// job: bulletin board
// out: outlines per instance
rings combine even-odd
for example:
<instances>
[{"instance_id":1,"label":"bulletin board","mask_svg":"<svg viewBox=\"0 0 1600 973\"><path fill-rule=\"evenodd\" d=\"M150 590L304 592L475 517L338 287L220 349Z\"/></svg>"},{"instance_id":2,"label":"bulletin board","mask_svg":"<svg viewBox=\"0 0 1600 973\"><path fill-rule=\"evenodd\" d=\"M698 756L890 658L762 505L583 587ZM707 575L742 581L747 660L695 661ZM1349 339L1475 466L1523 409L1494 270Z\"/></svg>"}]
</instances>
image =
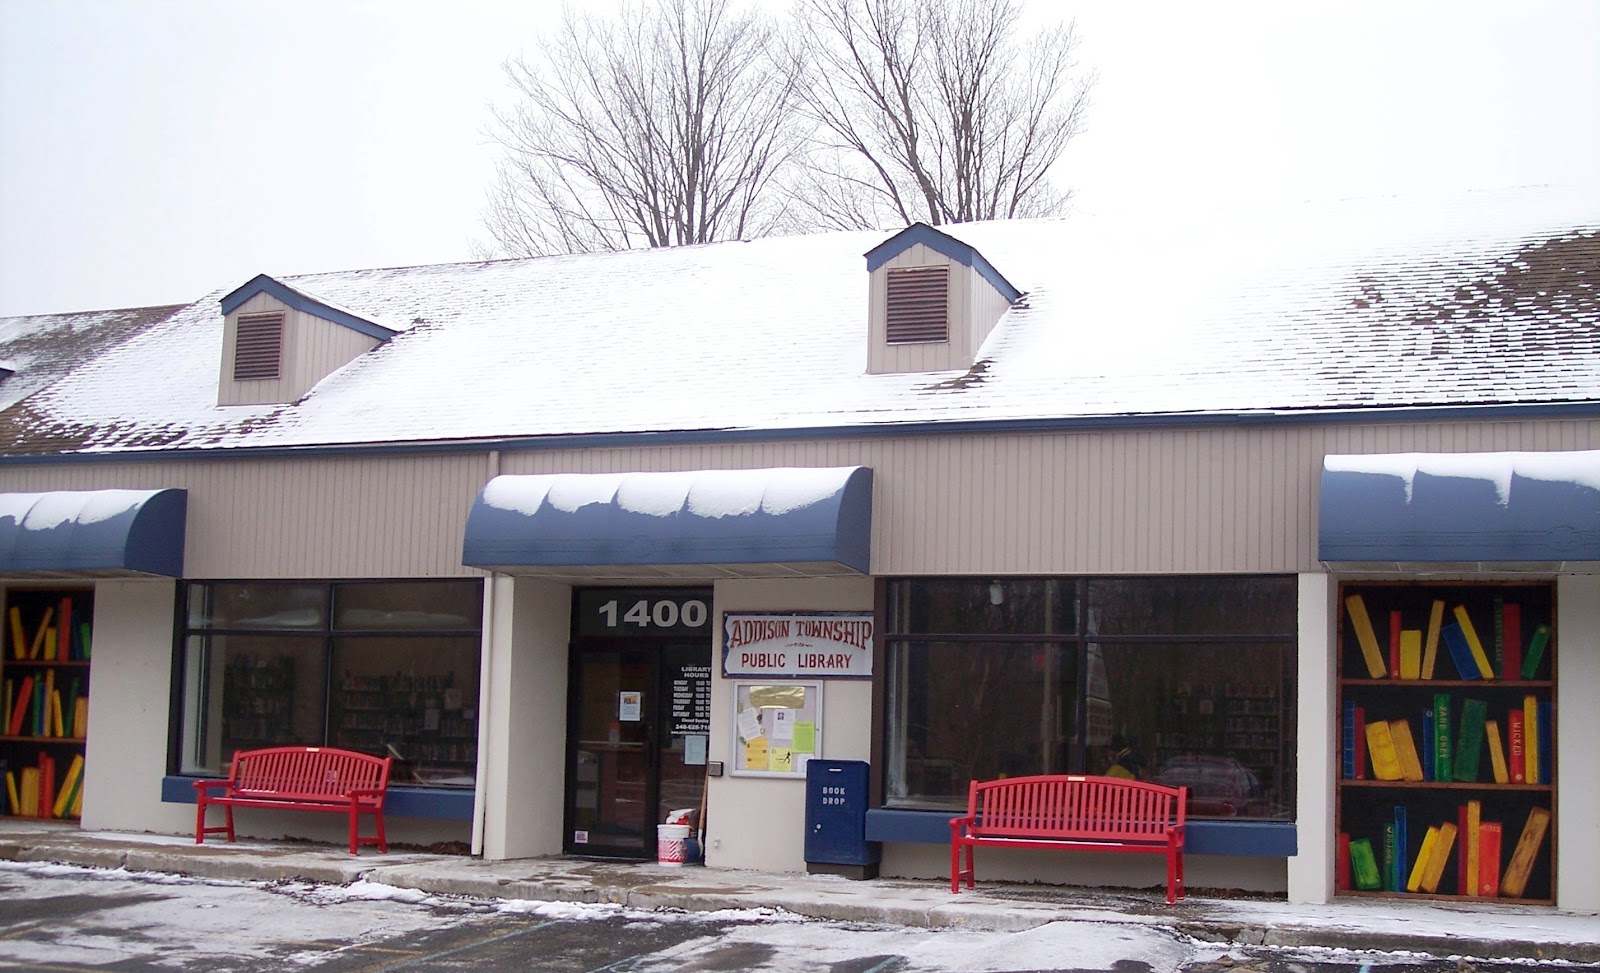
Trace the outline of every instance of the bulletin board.
<instances>
[{"instance_id":1,"label":"bulletin board","mask_svg":"<svg viewBox=\"0 0 1600 973\"><path fill-rule=\"evenodd\" d=\"M784 680L771 682L737 681L733 682L735 735L731 765L733 775L804 779L808 760L822 755L822 682Z\"/></svg>"}]
</instances>

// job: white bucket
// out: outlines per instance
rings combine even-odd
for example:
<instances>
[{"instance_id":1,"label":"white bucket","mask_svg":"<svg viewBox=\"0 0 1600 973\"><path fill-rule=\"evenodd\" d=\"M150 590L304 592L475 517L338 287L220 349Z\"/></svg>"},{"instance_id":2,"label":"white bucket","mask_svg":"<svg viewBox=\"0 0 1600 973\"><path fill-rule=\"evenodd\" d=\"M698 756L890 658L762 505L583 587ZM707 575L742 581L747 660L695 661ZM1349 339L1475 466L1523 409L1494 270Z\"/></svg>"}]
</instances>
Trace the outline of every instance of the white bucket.
<instances>
[{"instance_id":1,"label":"white bucket","mask_svg":"<svg viewBox=\"0 0 1600 973\"><path fill-rule=\"evenodd\" d=\"M684 864L686 856L686 841L690 832L689 825L663 824L658 826L658 865L679 866Z\"/></svg>"}]
</instances>

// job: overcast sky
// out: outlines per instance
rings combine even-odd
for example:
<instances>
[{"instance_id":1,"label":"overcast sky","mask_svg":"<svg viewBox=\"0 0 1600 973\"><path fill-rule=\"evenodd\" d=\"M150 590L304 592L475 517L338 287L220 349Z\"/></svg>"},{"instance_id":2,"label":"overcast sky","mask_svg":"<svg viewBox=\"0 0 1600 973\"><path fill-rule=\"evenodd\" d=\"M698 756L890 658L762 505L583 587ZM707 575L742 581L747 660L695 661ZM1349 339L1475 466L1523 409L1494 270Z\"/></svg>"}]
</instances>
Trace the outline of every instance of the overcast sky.
<instances>
[{"instance_id":1,"label":"overcast sky","mask_svg":"<svg viewBox=\"0 0 1600 973\"><path fill-rule=\"evenodd\" d=\"M500 64L558 15L556 3L477 0L0 0L0 315L188 302L264 273L282 275L469 259L495 154L483 137L489 104L507 96ZM1083 63L1100 75L1085 131L1059 168L1082 208L1153 219L1199 205L1600 182L1600 1L1510 0L1159 3L1110 0L1054 4L1031 0L1030 11L1077 17Z\"/></svg>"}]
</instances>

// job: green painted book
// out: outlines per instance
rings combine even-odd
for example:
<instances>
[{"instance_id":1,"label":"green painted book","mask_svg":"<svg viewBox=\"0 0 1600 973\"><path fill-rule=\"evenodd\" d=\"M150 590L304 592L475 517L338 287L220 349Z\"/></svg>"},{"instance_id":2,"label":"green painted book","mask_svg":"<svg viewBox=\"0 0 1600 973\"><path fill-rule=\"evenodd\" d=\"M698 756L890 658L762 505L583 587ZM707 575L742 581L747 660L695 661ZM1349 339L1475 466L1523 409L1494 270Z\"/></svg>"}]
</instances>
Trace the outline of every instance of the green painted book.
<instances>
[{"instance_id":1,"label":"green painted book","mask_svg":"<svg viewBox=\"0 0 1600 973\"><path fill-rule=\"evenodd\" d=\"M1464 700L1461 709L1461 725L1453 768L1453 780L1460 782L1476 782L1479 778L1480 760L1487 716L1487 702L1469 698Z\"/></svg>"},{"instance_id":2,"label":"green painted book","mask_svg":"<svg viewBox=\"0 0 1600 973\"><path fill-rule=\"evenodd\" d=\"M1434 697L1434 738L1432 742L1434 749L1434 781L1449 781L1453 779L1453 748L1450 728L1452 723L1454 710L1450 693L1436 693Z\"/></svg>"},{"instance_id":3,"label":"green painted book","mask_svg":"<svg viewBox=\"0 0 1600 973\"><path fill-rule=\"evenodd\" d=\"M1379 890L1381 883L1379 868L1369 839L1361 838L1350 841L1350 854L1353 876L1356 888L1362 890Z\"/></svg>"}]
</instances>

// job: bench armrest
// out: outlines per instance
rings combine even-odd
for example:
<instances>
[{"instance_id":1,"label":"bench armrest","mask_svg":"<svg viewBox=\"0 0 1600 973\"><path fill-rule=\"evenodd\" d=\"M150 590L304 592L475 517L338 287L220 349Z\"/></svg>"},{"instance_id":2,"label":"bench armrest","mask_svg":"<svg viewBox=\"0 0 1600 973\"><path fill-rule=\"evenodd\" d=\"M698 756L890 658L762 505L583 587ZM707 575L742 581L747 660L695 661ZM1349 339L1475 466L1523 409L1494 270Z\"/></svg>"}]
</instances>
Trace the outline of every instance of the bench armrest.
<instances>
[{"instance_id":1,"label":"bench armrest","mask_svg":"<svg viewBox=\"0 0 1600 973\"><path fill-rule=\"evenodd\" d=\"M196 780L192 782L196 789L197 793L202 795L211 789L228 789L231 785L231 781L220 779L208 780Z\"/></svg>"},{"instance_id":2,"label":"bench armrest","mask_svg":"<svg viewBox=\"0 0 1600 973\"><path fill-rule=\"evenodd\" d=\"M376 798L382 798L386 793L387 788L355 788L347 791L346 796L352 799L363 797Z\"/></svg>"},{"instance_id":3,"label":"bench armrest","mask_svg":"<svg viewBox=\"0 0 1600 973\"><path fill-rule=\"evenodd\" d=\"M951 830L952 839L958 838L972 826L975 822L975 815L970 814L965 816L951 818L949 823Z\"/></svg>"}]
</instances>

